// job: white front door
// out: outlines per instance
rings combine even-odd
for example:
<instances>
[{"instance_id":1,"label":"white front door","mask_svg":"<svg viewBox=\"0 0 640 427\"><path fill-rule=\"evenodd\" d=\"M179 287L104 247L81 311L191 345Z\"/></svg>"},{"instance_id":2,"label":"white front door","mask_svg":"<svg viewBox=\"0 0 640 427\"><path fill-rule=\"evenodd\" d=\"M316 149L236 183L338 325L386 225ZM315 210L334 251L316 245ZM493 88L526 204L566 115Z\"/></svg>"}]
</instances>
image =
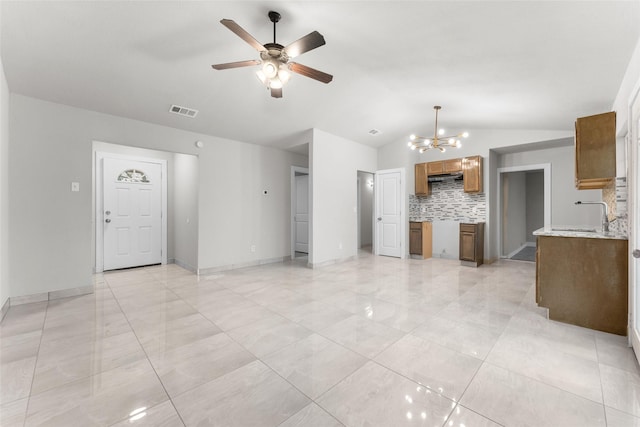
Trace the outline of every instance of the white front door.
<instances>
[{"instance_id":1,"label":"white front door","mask_svg":"<svg viewBox=\"0 0 640 427\"><path fill-rule=\"evenodd\" d=\"M162 259L162 166L158 163L146 162L115 158L103 158L103 184L104 270L108 270L161 263Z\"/></svg>"},{"instance_id":2,"label":"white front door","mask_svg":"<svg viewBox=\"0 0 640 427\"><path fill-rule=\"evenodd\" d=\"M404 240L404 217L402 213L404 202L402 183L403 170L399 169L385 170L376 172L375 179L376 235L376 254L381 255L395 257L403 257L402 241Z\"/></svg>"},{"instance_id":3,"label":"white front door","mask_svg":"<svg viewBox=\"0 0 640 427\"><path fill-rule=\"evenodd\" d=\"M308 247L309 233L308 229L309 213L309 196L309 175L295 175L295 208L294 219L295 241L295 251L297 252L308 253Z\"/></svg>"}]
</instances>

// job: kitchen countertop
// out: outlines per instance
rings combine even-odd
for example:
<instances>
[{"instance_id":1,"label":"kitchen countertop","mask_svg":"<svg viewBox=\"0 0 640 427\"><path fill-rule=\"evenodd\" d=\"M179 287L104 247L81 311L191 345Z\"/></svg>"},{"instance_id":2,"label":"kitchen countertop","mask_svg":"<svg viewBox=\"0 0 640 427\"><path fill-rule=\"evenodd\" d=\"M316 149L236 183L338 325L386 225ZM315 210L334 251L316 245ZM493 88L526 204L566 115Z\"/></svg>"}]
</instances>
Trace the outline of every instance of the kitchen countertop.
<instances>
[{"instance_id":1,"label":"kitchen countertop","mask_svg":"<svg viewBox=\"0 0 640 427\"><path fill-rule=\"evenodd\" d=\"M615 231L607 232L603 232L598 228L594 228L575 226L561 226L555 225L553 226L541 228L533 232L533 235L538 236L574 237L585 238L608 239L628 240L627 235Z\"/></svg>"}]
</instances>

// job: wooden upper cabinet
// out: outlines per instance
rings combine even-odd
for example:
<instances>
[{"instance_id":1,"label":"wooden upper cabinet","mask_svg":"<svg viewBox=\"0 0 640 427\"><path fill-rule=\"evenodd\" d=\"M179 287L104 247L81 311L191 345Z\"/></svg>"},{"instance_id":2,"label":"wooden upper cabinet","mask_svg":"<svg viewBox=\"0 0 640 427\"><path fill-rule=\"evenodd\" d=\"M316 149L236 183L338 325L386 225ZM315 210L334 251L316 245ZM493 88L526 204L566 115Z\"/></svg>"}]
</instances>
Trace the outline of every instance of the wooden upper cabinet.
<instances>
[{"instance_id":1,"label":"wooden upper cabinet","mask_svg":"<svg viewBox=\"0 0 640 427\"><path fill-rule=\"evenodd\" d=\"M581 189L600 189L609 185L616 176L616 112L611 112L576 119L575 134L576 188Z\"/></svg>"},{"instance_id":2,"label":"wooden upper cabinet","mask_svg":"<svg viewBox=\"0 0 640 427\"><path fill-rule=\"evenodd\" d=\"M420 196L430 195L430 188L428 184L427 177L427 167L428 163L420 163L415 165L415 195Z\"/></svg>"},{"instance_id":3,"label":"wooden upper cabinet","mask_svg":"<svg viewBox=\"0 0 640 427\"><path fill-rule=\"evenodd\" d=\"M473 156L462 159L463 181L464 192L469 193L481 193L483 189L482 181L483 183L482 156Z\"/></svg>"},{"instance_id":4,"label":"wooden upper cabinet","mask_svg":"<svg viewBox=\"0 0 640 427\"><path fill-rule=\"evenodd\" d=\"M444 162L442 161L437 161L433 162L428 162L427 165L427 175L437 175L444 174Z\"/></svg>"},{"instance_id":5,"label":"wooden upper cabinet","mask_svg":"<svg viewBox=\"0 0 640 427\"><path fill-rule=\"evenodd\" d=\"M462 160L463 159L459 158L458 159L454 159L446 160L442 163L444 163L444 172L447 173L451 173L462 172Z\"/></svg>"}]
</instances>

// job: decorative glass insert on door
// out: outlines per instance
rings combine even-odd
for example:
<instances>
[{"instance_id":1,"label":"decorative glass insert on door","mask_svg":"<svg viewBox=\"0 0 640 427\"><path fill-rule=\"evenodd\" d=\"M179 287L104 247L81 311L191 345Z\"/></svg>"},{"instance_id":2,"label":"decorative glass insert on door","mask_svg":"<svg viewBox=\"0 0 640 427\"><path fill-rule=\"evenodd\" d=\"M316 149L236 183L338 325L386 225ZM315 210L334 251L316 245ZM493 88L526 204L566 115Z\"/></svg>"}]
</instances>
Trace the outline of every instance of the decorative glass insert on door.
<instances>
[{"instance_id":1,"label":"decorative glass insert on door","mask_svg":"<svg viewBox=\"0 0 640 427\"><path fill-rule=\"evenodd\" d=\"M150 182L146 174L142 171L135 169L129 169L124 171L118 176L117 180L118 182L139 183L150 183Z\"/></svg>"}]
</instances>

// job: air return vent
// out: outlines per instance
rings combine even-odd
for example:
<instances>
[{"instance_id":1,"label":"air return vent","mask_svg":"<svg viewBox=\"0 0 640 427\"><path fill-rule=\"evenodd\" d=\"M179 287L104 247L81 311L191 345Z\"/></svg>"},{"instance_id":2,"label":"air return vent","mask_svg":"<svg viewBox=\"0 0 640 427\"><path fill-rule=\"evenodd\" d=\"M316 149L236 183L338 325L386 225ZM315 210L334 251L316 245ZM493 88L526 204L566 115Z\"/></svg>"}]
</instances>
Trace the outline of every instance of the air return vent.
<instances>
[{"instance_id":1,"label":"air return vent","mask_svg":"<svg viewBox=\"0 0 640 427\"><path fill-rule=\"evenodd\" d=\"M196 110L176 105L172 105L169 111L169 112L188 117L193 118L198 114L198 110Z\"/></svg>"},{"instance_id":2,"label":"air return vent","mask_svg":"<svg viewBox=\"0 0 640 427\"><path fill-rule=\"evenodd\" d=\"M373 128L375 129L371 129L368 133L372 136L376 136L382 133L380 130Z\"/></svg>"}]
</instances>

